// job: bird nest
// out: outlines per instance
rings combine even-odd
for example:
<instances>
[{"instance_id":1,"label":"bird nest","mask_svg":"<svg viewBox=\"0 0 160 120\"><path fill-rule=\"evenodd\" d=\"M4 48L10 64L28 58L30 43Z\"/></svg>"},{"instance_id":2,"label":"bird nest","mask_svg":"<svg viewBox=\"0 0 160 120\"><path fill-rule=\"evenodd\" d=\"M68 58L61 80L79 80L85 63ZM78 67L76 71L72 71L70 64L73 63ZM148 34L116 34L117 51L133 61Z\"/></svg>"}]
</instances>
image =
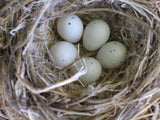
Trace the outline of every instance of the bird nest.
<instances>
[{"instance_id":1,"label":"bird nest","mask_svg":"<svg viewBox=\"0 0 160 120\"><path fill-rule=\"evenodd\" d=\"M160 119L160 49L160 20L159 16L160 10L160 2L155 0L151 2L146 0L141 1L137 0L132 1L126 0L69 0L14 0L12 1L6 0L0 4L0 77L0 88L1 94L0 101L1 119L24 120L28 119L35 120L107 120L111 120L115 119L120 120L139 120L150 119L155 120ZM85 27L91 20L98 19L103 19L109 24L111 31L109 41L119 41L127 47L128 52L126 60L124 64L118 68L103 70L99 80L89 85L84 85L78 80L86 71L85 61L82 61L83 67L74 75L70 75L68 71L73 64L62 69L59 69L55 66L54 61L49 50L54 43L63 39L57 34L56 24L58 18L68 14L75 14L79 16ZM94 58L98 51L92 52L88 52L83 46L82 42L80 42L75 44L79 52L79 58L90 56Z\"/></svg>"}]
</instances>

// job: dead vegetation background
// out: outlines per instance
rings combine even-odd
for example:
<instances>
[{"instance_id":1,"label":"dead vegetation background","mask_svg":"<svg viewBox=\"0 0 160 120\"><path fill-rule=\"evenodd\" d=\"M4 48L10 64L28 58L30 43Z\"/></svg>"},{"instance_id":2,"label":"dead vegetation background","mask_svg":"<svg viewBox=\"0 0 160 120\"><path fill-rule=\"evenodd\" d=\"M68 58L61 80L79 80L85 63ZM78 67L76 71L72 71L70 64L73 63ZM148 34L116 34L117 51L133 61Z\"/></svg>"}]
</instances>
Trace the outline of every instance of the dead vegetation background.
<instances>
[{"instance_id":1,"label":"dead vegetation background","mask_svg":"<svg viewBox=\"0 0 160 120\"><path fill-rule=\"evenodd\" d=\"M86 0L11 0L0 0L0 84L0 116L2 120L56 120L145 120L160 120L160 43L159 39L160 31L160 1L156 0ZM119 41L126 45L128 53L125 63L119 68L112 70L103 70L101 77L97 82L86 86L82 85L77 79L86 72L85 61L82 61L83 66L78 73L72 76L68 73L69 66L61 70L55 67L53 58L51 56L49 50L51 45L52 45L57 41L62 40L57 33L56 28L56 19L67 14L77 14L82 20L85 27L92 19L105 19L111 28L111 34L110 41L115 40ZM94 57L97 52L89 52L85 50L81 42L76 45L79 50L79 57L90 56Z\"/></svg>"}]
</instances>

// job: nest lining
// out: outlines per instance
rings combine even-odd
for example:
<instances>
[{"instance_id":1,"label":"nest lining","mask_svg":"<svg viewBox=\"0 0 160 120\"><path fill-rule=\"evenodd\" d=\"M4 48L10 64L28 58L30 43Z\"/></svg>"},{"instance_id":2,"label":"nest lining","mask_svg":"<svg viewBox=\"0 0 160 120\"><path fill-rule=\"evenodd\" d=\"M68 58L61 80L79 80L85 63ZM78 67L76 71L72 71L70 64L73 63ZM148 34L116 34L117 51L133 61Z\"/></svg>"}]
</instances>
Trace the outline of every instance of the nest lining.
<instances>
[{"instance_id":1,"label":"nest lining","mask_svg":"<svg viewBox=\"0 0 160 120\"><path fill-rule=\"evenodd\" d=\"M157 77L160 71L159 68L159 44L158 27L156 19L159 19L151 12L146 11L146 6L136 3L138 2L118 1L105 1L107 2L85 1L81 6L85 6L85 9L80 7L80 2L63 1L61 2L53 2L53 6L49 6L52 3L32 0L31 1L23 3L28 10L32 10L26 14L30 17L25 17L25 13L23 9L18 8L21 4L13 5L13 8L17 8L17 13L11 13L3 17L4 24L9 23L6 27L2 26L11 33L5 38L9 43L3 41L1 46L4 55L3 56L1 68L2 68L2 98L2 109L4 113L3 118L24 119L28 118L37 119L59 119L77 119L79 120L83 118L88 120L93 119L99 120L108 119L137 119L150 117L155 118L160 117L156 110L158 109L160 96L158 95L159 89L159 77ZM83 86L76 80L84 73L84 69L76 74L78 76L71 76L67 73L70 66L62 70L56 68L50 54L49 49L56 41L63 40L57 35L56 28L56 18L71 13L77 14L82 20L85 25L93 19L103 19L108 22L111 28L111 34L110 41L117 40L125 44L128 49L128 54L126 62L119 68L112 70L104 70L99 81L96 82L87 86ZM80 57L89 56L95 56L96 52L89 52L84 49L81 41L77 46L80 51ZM19 22L23 17L22 21L28 22L23 27L23 22ZM2 36L8 32L1 30ZM79 7L74 7L75 3ZM17 14L23 16L17 17ZM11 14L14 20L10 18ZM68 6L64 8L60 6ZM9 31L9 27L13 28ZM12 105L14 108L10 109ZM5 91L4 89L9 89Z\"/></svg>"}]
</instances>

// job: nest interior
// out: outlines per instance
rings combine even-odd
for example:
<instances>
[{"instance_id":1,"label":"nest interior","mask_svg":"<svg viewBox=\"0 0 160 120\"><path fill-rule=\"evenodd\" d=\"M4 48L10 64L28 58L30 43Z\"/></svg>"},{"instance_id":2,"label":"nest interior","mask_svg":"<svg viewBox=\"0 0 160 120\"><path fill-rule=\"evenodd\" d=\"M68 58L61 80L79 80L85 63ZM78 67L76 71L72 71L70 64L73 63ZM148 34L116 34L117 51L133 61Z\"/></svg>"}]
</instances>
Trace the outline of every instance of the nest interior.
<instances>
[{"instance_id":1,"label":"nest interior","mask_svg":"<svg viewBox=\"0 0 160 120\"><path fill-rule=\"evenodd\" d=\"M160 75L160 43L159 45L160 25L159 11L158 7L160 3L156 1L152 2L147 1L143 2L142 1L114 0L99 1L95 0L74 1L68 0L56 1L34 0L24 1L26 0L17 0L10 2L6 0L0 7L0 51L1 89L1 112L0 117L3 119L8 119L21 120L25 119L38 120L36 119L45 120L108 120L112 119L123 120L130 120L151 119L155 120L160 119ZM111 29L111 33L109 41L121 41L127 48L128 52L125 63L121 67L110 70L103 70L100 79L92 84L86 85L81 84L78 80L80 76L84 73L85 67L73 76L70 75L68 71L71 66L65 68L60 70L55 65L49 50L51 46L58 41L62 41L62 38L58 35L56 27L57 20L58 18L68 14L75 14L80 17L85 27L91 20L98 19L103 19L108 23ZM79 58L90 56L95 57L97 51L93 52L88 52L83 46L82 42L80 42L75 44L79 51Z\"/></svg>"}]
</instances>

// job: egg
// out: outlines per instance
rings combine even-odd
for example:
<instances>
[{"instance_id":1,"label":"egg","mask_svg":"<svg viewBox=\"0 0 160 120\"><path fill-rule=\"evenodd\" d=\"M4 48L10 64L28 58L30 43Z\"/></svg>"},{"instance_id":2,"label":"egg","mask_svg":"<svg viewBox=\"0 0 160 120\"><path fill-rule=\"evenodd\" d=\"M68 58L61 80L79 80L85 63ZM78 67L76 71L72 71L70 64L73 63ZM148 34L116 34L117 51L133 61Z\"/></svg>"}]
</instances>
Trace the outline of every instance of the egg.
<instances>
[{"instance_id":1,"label":"egg","mask_svg":"<svg viewBox=\"0 0 160 120\"><path fill-rule=\"evenodd\" d=\"M125 46L121 43L117 41L114 41L106 43L103 47L102 46L98 52L96 57L97 59L101 64L103 68L108 68L110 69L118 67L124 62L127 54L127 50Z\"/></svg>"},{"instance_id":2,"label":"egg","mask_svg":"<svg viewBox=\"0 0 160 120\"><path fill-rule=\"evenodd\" d=\"M67 66L69 65L74 61L75 61L76 58L78 54L77 48L71 43L66 41L62 41L55 43L50 49L50 51L55 63L58 67L62 67L62 68Z\"/></svg>"},{"instance_id":3,"label":"egg","mask_svg":"<svg viewBox=\"0 0 160 120\"><path fill-rule=\"evenodd\" d=\"M80 18L76 15L68 15L63 17L62 17L58 19L57 25L57 29L58 33L63 39L72 43L76 43L77 42L81 39L83 32L83 24Z\"/></svg>"},{"instance_id":4,"label":"egg","mask_svg":"<svg viewBox=\"0 0 160 120\"><path fill-rule=\"evenodd\" d=\"M110 30L109 26L105 21L98 19L99 20L94 20L87 25L84 31L83 40L83 44L85 48L89 51L93 51L97 50L108 41L110 34Z\"/></svg>"},{"instance_id":5,"label":"egg","mask_svg":"<svg viewBox=\"0 0 160 120\"><path fill-rule=\"evenodd\" d=\"M87 70L86 74L80 77L80 81L84 83L84 84L88 84L94 82L99 79L102 71L102 68L99 62L94 58L90 57L86 57L85 59L84 57L86 64ZM79 70L82 66L81 60L79 60L75 63L77 63L77 65L72 67L70 70L70 73L73 75L79 71Z\"/></svg>"}]
</instances>

